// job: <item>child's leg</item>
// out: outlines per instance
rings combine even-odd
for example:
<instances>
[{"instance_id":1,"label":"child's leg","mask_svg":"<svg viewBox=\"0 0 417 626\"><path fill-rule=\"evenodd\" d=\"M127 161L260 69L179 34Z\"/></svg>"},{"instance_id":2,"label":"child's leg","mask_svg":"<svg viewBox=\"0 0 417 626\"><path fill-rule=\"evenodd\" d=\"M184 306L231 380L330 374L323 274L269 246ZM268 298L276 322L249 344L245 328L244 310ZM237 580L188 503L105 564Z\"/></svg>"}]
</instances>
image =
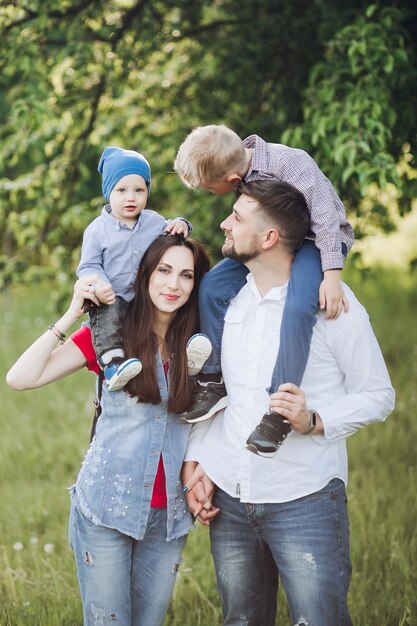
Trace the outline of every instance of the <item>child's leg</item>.
<instances>
[{"instance_id":1,"label":"child's leg","mask_svg":"<svg viewBox=\"0 0 417 626\"><path fill-rule=\"evenodd\" d=\"M239 262L226 258L221 261L205 275L200 286L199 295L200 330L209 337L212 345L212 353L202 369L202 374L217 374L221 373L220 352L224 323L224 318L229 302L240 290L244 285L248 269Z\"/></svg>"},{"instance_id":2,"label":"child's leg","mask_svg":"<svg viewBox=\"0 0 417 626\"><path fill-rule=\"evenodd\" d=\"M320 252L313 241L306 240L296 254L291 269L291 274L283 314L280 332L280 346L272 377L269 393L277 392L279 386L284 383L293 383L300 387L306 367L310 349L312 335L318 309L318 298L319 288L323 278L321 266Z\"/></svg>"},{"instance_id":3,"label":"child's leg","mask_svg":"<svg viewBox=\"0 0 417 626\"><path fill-rule=\"evenodd\" d=\"M93 345L99 362L101 366L105 366L115 357L124 358L124 349L121 334L121 324L127 308L127 302L118 296L114 304L97 306L92 307L89 312Z\"/></svg>"},{"instance_id":4,"label":"child's leg","mask_svg":"<svg viewBox=\"0 0 417 626\"><path fill-rule=\"evenodd\" d=\"M319 288L323 278L320 254L319 250L312 241L306 240L296 254L291 268L291 272L280 331L280 345L270 387L267 392L272 393L277 391L279 386L284 383L293 383L300 387L310 351L311 340L317 312ZM248 449L256 454L267 457L273 456L291 430L289 422L279 415L274 413L266 413L260 423L249 437L246 443Z\"/></svg>"},{"instance_id":5,"label":"child's leg","mask_svg":"<svg viewBox=\"0 0 417 626\"><path fill-rule=\"evenodd\" d=\"M127 307L127 302L118 296L114 304L110 305L102 305L99 307L93 307L90 311L90 319L93 345L96 352L99 365L104 372L104 379L109 391L116 391L124 387L126 383L139 373L142 369L142 365L139 359L135 358L125 359L125 355L123 343L121 335L121 326Z\"/></svg>"},{"instance_id":6,"label":"child's leg","mask_svg":"<svg viewBox=\"0 0 417 626\"><path fill-rule=\"evenodd\" d=\"M227 405L227 393L221 377L221 366L220 353L224 322L224 317L230 300L238 293L245 283L245 278L248 272L247 268L242 264L230 259L224 259L205 275L201 284L199 294L200 330L209 337L212 347L211 355L204 364L198 379L194 382L193 401L191 409L182 414L182 421L189 423L195 423L209 418Z\"/></svg>"}]
</instances>

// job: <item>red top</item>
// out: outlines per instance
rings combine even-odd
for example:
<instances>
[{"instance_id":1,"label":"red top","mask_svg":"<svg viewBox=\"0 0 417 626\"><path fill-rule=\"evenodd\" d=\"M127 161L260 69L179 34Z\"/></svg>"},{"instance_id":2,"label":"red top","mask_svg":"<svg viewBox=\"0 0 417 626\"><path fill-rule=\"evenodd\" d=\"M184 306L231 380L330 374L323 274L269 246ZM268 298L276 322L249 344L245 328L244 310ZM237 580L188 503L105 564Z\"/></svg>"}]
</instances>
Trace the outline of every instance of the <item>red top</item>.
<instances>
[{"instance_id":1,"label":"red top","mask_svg":"<svg viewBox=\"0 0 417 626\"><path fill-rule=\"evenodd\" d=\"M73 333L70 337L86 358L87 362L86 367L98 375L100 370L97 362L96 355L92 342L91 331L87 325L83 325L80 329ZM151 508L167 508L166 483L165 474L162 456L161 453L159 460L158 468L155 478L151 502ZM167 377L169 363L164 363L164 372Z\"/></svg>"}]
</instances>

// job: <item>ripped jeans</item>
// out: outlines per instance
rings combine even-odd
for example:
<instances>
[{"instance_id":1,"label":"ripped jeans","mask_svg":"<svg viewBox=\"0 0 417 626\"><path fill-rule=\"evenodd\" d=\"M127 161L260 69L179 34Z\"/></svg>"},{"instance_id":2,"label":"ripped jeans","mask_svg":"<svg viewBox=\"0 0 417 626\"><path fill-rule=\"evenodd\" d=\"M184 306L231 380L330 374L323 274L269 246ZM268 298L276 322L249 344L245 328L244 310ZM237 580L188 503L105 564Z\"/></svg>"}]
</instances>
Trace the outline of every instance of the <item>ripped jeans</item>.
<instances>
[{"instance_id":1,"label":"ripped jeans","mask_svg":"<svg viewBox=\"0 0 417 626\"><path fill-rule=\"evenodd\" d=\"M84 626L161 626L164 620L170 602L183 549L186 539L186 535L170 542L166 542L167 513L166 509L151 508L145 537L138 541L113 529L95 525L83 515L73 502L70 515L69 538L75 555L78 579L83 603Z\"/></svg>"},{"instance_id":2,"label":"ripped jeans","mask_svg":"<svg viewBox=\"0 0 417 626\"><path fill-rule=\"evenodd\" d=\"M294 626L352 626L346 600L350 581L351 565L349 554L349 526L344 482L339 479L333 479L320 491L293 501L274 504L258 504L242 503L218 488L213 500L214 505L220 508L219 516L211 522L210 529L211 546L224 618L223 625L244 626L274 626L276 617L278 576L283 584Z\"/></svg>"}]
</instances>

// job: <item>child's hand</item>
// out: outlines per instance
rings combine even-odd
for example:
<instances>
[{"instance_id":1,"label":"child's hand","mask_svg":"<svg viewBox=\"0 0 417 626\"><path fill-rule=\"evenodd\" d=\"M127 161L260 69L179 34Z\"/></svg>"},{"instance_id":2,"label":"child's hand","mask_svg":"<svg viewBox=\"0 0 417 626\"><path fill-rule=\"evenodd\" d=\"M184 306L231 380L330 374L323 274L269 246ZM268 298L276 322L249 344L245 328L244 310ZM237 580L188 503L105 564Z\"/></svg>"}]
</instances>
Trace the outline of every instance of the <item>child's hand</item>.
<instances>
[{"instance_id":1,"label":"child's hand","mask_svg":"<svg viewBox=\"0 0 417 626\"><path fill-rule=\"evenodd\" d=\"M171 222L164 230L165 233L172 235L180 234L187 238L189 231L188 226L185 221L180 219L176 219Z\"/></svg>"},{"instance_id":2,"label":"child's hand","mask_svg":"<svg viewBox=\"0 0 417 626\"><path fill-rule=\"evenodd\" d=\"M347 312L349 308L348 301L344 293L340 278L340 270L337 269L333 270L324 271L324 278L320 286L319 293L319 305L322 310L326 309L326 319L336 319L342 311Z\"/></svg>"},{"instance_id":3,"label":"child's hand","mask_svg":"<svg viewBox=\"0 0 417 626\"><path fill-rule=\"evenodd\" d=\"M95 295L99 301L103 304L107 304L107 305L115 303L115 294L111 284L103 281L104 280L99 279L95 286Z\"/></svg>"}]
</instances>

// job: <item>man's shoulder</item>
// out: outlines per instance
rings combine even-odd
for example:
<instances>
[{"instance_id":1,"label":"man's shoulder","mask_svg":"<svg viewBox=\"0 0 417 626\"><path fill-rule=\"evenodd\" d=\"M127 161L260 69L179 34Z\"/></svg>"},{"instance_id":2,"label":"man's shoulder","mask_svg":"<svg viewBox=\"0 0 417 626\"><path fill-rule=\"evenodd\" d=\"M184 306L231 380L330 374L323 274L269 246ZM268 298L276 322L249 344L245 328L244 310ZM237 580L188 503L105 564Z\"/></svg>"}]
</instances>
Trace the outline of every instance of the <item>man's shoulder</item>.
<instances>
[{"instance_id":1,"label":"man's shoulder","mask_svg":"<svg viewBox=\"0 0 417 626\"><path fill-rule=\"evenodd\" d=\"M348 313L342 312L337 319L325 320L325 311L320 311L318 315L318 325L323 327L327 336L329 337L341 335L345 336L352 335L359 335L365 326L369 328L369 315L366 309L356 296L350 287L346 283L342 283L346 299L348 300L349 308Z\"/></svg>"}]
</instances>

